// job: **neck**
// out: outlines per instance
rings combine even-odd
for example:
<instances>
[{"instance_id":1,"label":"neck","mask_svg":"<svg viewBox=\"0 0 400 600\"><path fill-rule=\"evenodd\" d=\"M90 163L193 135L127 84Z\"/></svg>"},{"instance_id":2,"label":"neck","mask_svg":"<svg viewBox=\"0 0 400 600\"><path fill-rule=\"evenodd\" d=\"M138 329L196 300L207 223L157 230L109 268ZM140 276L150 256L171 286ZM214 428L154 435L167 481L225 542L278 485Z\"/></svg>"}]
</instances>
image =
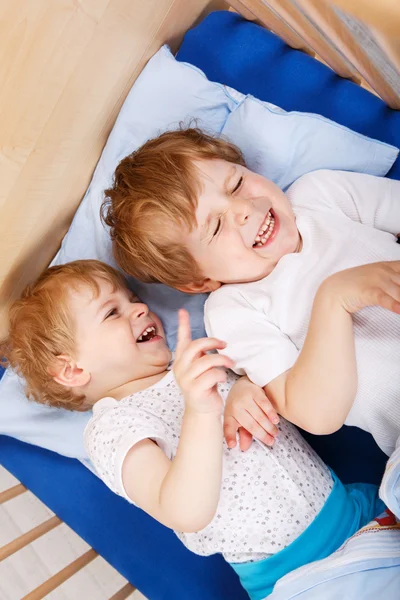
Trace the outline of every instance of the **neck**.
<instances>
[{"instance_id":1,"label":"neck","mask_svg":"<svg viewBox=\"0 0 400 600\"><path fill-rule=\"evenodd\" d=\"M159 381L169 372L165 370L165 371L139 379L127 382L124 384L108 391L104 396L110 396L118 400L137 392L144 390L154 385Z\"/></svg>"}]
</instances>

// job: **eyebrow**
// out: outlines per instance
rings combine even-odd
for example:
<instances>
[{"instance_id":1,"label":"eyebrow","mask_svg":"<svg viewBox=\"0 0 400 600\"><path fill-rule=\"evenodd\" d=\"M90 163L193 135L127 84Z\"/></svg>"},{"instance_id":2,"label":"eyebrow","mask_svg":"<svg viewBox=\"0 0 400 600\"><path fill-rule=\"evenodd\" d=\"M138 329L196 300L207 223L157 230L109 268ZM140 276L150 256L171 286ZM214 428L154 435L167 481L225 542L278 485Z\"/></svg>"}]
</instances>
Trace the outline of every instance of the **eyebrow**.
<instances>
[{"instance_id":1,"label":"eyebrow","mask_svg":"<svg viewBox=\"0 0 400 600\"><path fill-rule=\"evenodd\" d=\"M200 237L201 237L202 241L209 233L211 222L215 219L215 215L209 214L208 215L205 222L203 227L203 231ZM233 164L228 173L225 179L223 186L225 192L227 193L229 190L229 185L231 180L236 172L236 165Z\"/></svg>"}]
</instances>

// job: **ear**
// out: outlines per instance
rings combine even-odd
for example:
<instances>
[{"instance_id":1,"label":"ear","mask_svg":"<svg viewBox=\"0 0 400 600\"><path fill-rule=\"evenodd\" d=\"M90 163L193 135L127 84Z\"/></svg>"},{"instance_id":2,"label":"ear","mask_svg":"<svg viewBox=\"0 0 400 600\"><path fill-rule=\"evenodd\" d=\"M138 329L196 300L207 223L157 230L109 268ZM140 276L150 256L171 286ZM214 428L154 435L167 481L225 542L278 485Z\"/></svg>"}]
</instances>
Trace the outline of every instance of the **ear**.
<instances>
[{"instance_id":1,"label":"ear","mask_svg":"<svg viewBox=\"0 0 400 600\"><path fill-rule=\"evenodd\" d=\"M222 283L208 278L205 278L201 283L195 283L187 284L178 288L181 291L186 293L195 294L206 293L214 291L221 287Z\"/></svg>"},{"instance_id":2,"label":"ear","mask_svg":"<svg viewBox=\"0 0 400 600\"><path fill-rule=\"evenodd\" d=\"M56 360L55 364L49 369L49 372L57 383L67 387L82 387L88 384L91 378L90 373L80 368L72 358L66 355L59 355Z\"/></svg>"}]
</instances>

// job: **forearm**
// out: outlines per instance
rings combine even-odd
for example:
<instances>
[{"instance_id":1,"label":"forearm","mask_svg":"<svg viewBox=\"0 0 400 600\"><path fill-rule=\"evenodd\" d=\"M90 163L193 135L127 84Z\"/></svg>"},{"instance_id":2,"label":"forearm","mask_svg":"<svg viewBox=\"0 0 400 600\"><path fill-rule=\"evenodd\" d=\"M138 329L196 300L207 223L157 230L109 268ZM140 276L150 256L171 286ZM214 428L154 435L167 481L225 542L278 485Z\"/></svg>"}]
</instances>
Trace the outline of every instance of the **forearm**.
<instances>
[{"instance_id":1,"label":"forearm","mask_svg":"<svg viewBox=\"0 0 400 600\"><path fill-rule=\"evenodd\" d=\"M282 415L306 430L320 434L333 432L342 425L350 409L355 397L357 388L357 370L352 317L335 298L336 296L331 288L331 281L327 280L318 291L314 303L307 336L301 352L295 364L288 374L285 389L285 404Z\"/></svg>"},{"instance_id":2,"label":"forearm","mask_svg":"<svg viewBox=\"0 0 400 600\"><path fill-rule=\"evenodd\" d=\"M220 494L222 471L223 433L221 416L216 412L198 414L187 409L184 415L178 451L162 483L159 496L160 508L168 521L177 524L176 528L186 532L197 531L204 528L212 519L216 510Z\"/></svg>"}]
</instances>

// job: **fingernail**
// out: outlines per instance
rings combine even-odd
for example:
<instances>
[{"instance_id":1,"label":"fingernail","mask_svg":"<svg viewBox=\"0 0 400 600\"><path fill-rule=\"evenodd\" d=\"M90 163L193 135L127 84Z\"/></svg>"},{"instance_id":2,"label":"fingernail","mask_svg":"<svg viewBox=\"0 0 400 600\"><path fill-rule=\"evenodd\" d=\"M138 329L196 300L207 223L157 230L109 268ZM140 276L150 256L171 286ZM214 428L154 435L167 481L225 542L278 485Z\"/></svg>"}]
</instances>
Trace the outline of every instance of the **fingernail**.
<instances>
[{"instance_id":1,"label":"fingernail","mask_svg":"<svg viewBox=\"0 0 400 600\"><path fill-rule=\"evenodd\" d=\"M276 416L272 418L272 422L275 424L278 424L279 422L279 418L280 417Z\"/></svg>"}]
</instances>

